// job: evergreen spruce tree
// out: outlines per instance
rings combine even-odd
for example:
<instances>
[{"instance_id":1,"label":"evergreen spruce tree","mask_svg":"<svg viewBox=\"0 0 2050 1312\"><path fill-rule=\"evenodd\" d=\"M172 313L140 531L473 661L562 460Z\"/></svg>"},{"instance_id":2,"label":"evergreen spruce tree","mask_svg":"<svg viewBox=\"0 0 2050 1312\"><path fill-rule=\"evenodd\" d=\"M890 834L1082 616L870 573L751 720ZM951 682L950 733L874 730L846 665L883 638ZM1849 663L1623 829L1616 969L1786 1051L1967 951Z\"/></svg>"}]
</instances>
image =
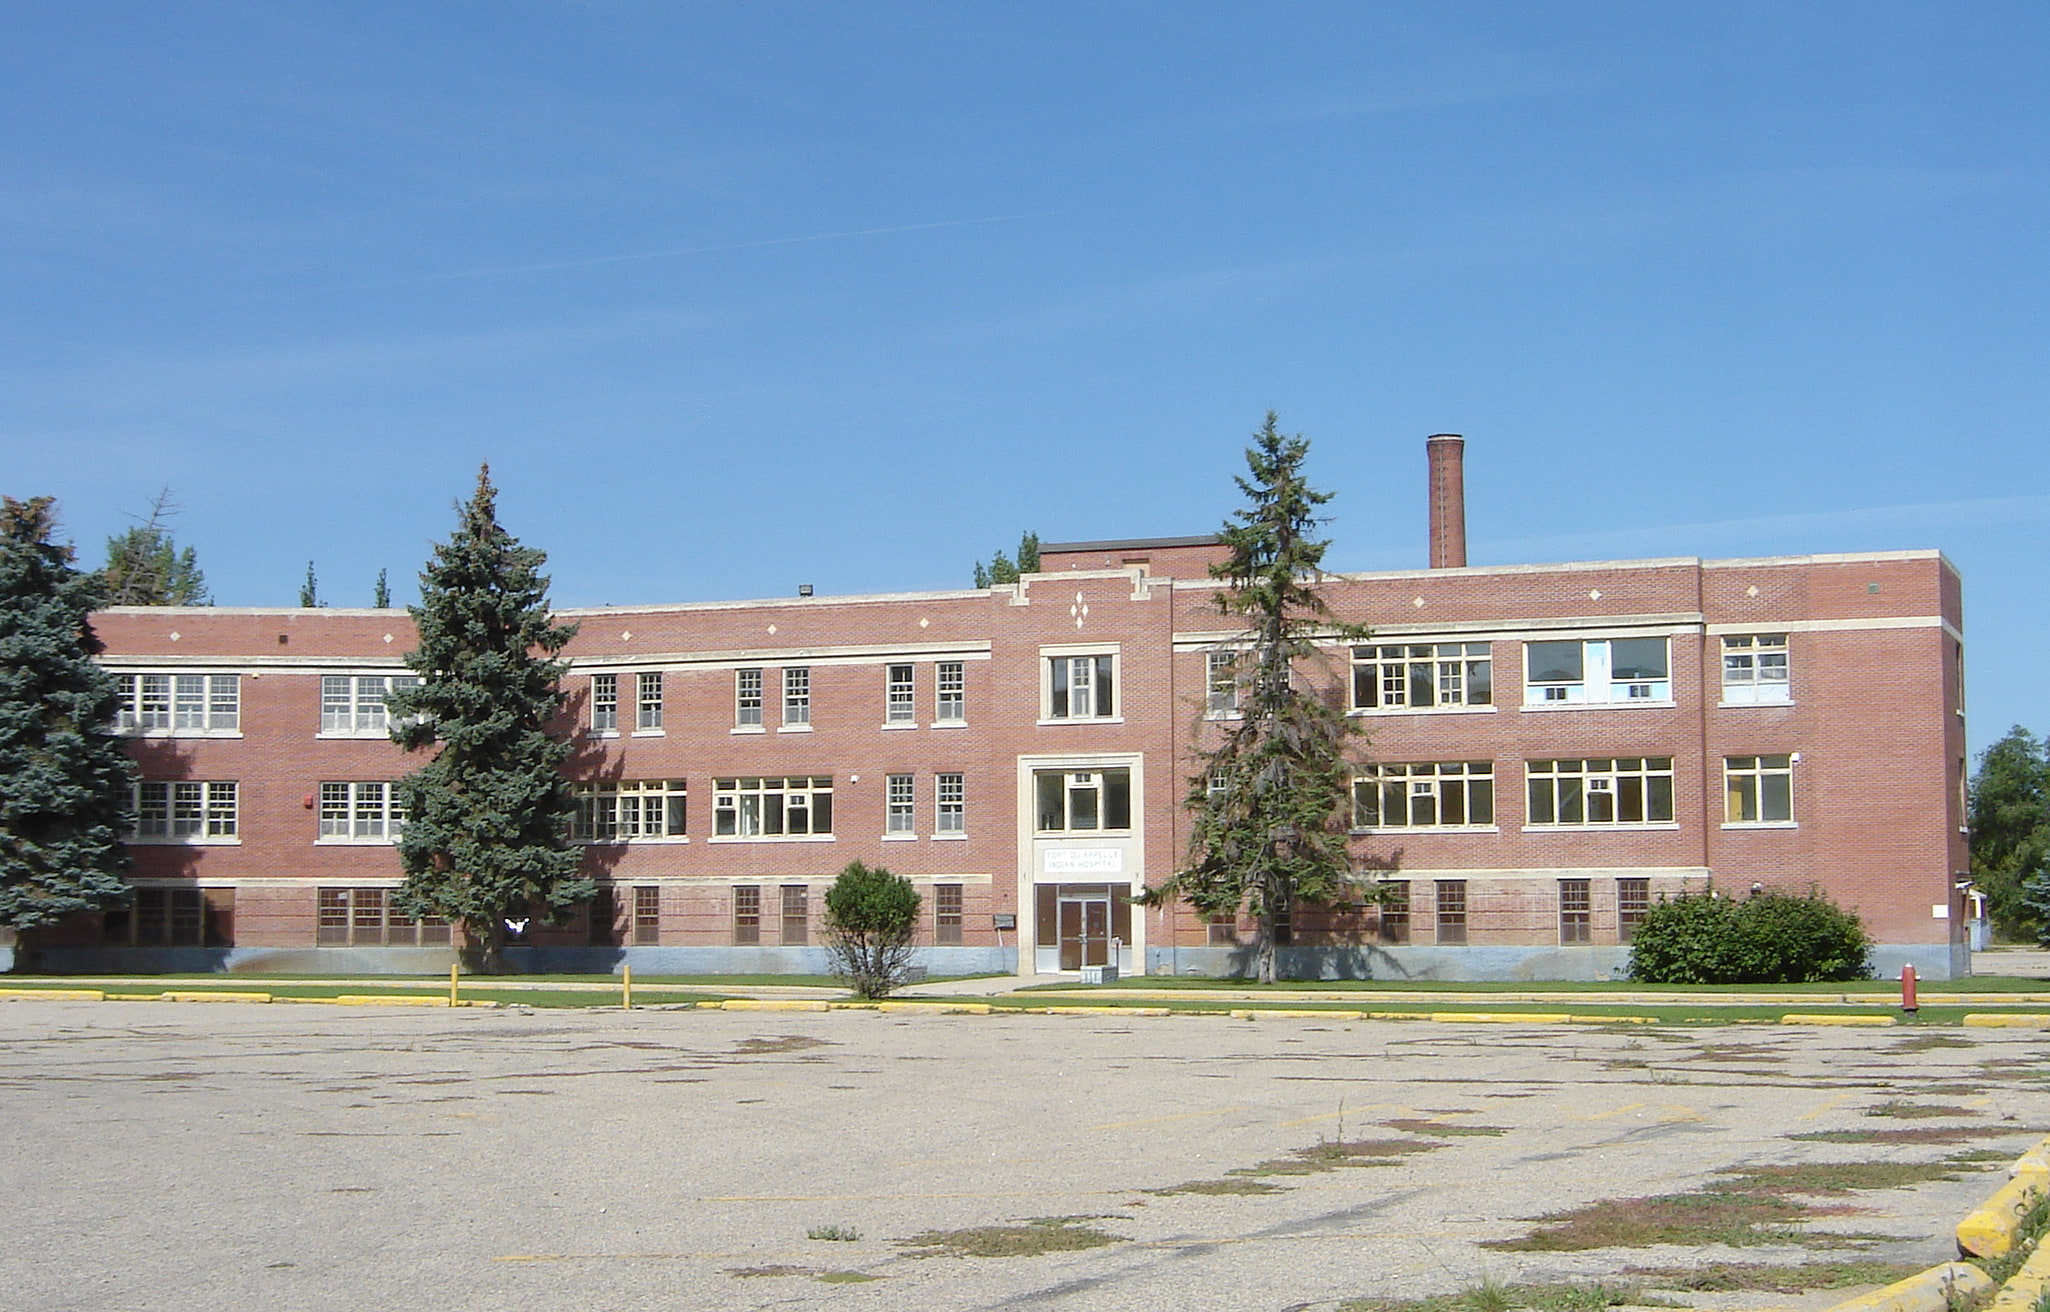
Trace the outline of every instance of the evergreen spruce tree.
<instances>
[{"instance_id":1,"label":"evergreen spruce tree","mask_svg":"<svg viewBox=\"0 0 2050 1312\"><path fill-rule=\"evenodd\" d=\"M2050 849L2050 747L2018 725L1982 754L1969 788L1971 878L1987 898L1990 916L2004 935L2027 940L2050 932Z\"/></svg>"},{"instance_id":2,"label":"evergreen spruce tree","mask_svg":"<svg viewBox=\"0 0 2050 1312\"><path fill-rule=\"evenodd\" d=\"M124 877L130 863L122 839L128 828L133 765L121 742L110 732L120 700L115 681L90 658L103 649L88 623L102 596L97 581L73 567L71 549L51 542L53 499L41 496L25 502L0 497L0 926L17 930L16 970L34 969L36 931L68 916L118 905L130 895Z\"/></svg>"},{"instance_id":3,"label":"evergreen spruce tree","mask_svg":"<svg viewBox=\"0 0 2050 1312\"><path fill-rule=\"evenodd\" d=\"M1024 574L1038 572L1040 567L1040 544L1036 533L1028 531L1021 536L1016 562L1001 550L994 554L992 561L986 566L980 561L975 562L973 576L975 588L984 588L1015 583Z\"/></svg>"},{"instance_id":4,"label":"evergreen spruce tree","mask_svg":"<svg viewBox=\"0 0 2050 1312\"><path fill-rule=\"evenodd\" d=\"M494 488L485 466L472 499L459 508L459 526L422 572L422 604L411 608L420 643L405 659L423 682L389 696L393 740L408 750L439 749L432 761L396 783L396 798L409 817L396 844L406 878L397 900L406 915L438 915L462 923L471 968L495 973L500 967L508 920L558 912L591 898L595 883L579 875L580 853L568 845L564 832L574 801L561 771L571 746L550 730L563 700L557 683L565 667L554 659L576 631L550 622L543 552L522 546L496 522Z\"/></svg>"},{"instance_id":5,"label":"evergreen spruce tree","mask_svg":"<svg viewBox=\"0 0 2050 1312\"><path fill-rule=\"evenodd\" d=\"M1362 895L1348 853L1350 770L1348 746L1359 730L1333 698L1305 677L1300 667L1314 658L1317 637L1356 641L1367 636L1364 627L1336 622L1313 582L1328 542L1313 536L1322 522L1315 511L1332 495L1312 489L1302 475L1308 441L1280 434L1271 411L1246 454L1249 475L1236 481L1248 500L1219 533L1231 556L1210 570L1228 586L1216 596L1219 609L1245 623L1248 631L1237 674L1239 718L1224 725L1222 739L1199 755L1185 803L1194 816L1188 865L1140 899L1153 905L1180 896L1206 917L1248 910L1257 922L1256 959L1260 982L1276 979L1277 924L1297 902L1322 903Z\"/></svg>"},{"instance_id":6,"label":"evergreen spruce tree","mask_svg":"<svg viewBox=\"0 0 2050 1312\"><path fill-rule=\"evenodd\" d=\"M107 539L107 562L98 575L105 605L204 606L212 603L193 548L177 549L166 523L178 510L168 486L156 495L147 521Z\"/></svg>"},{"instance_id":7,"label":"evergreen spruce tree","mask_svg":"<svg viewBox=\"0 0 2050 1312\"><path fill-rule=\"evenodd\" d=\"M373 608L384 609L390 607L390 593L388 581L388 571L381 568L374 585L373 596Z\"/></svg>"},{"instance_id":8,"label":"evergreen spruce tree","mask_svg":"<svg viewBox=\"0 0 2050 1312\"><path fill-rule=\"evenodd\" d=\"M300 588L298 605L302 608L318 608L321 604L318 598L317 583L314 561L308 561L305 577Z\"/></svg>"}]
</instances>

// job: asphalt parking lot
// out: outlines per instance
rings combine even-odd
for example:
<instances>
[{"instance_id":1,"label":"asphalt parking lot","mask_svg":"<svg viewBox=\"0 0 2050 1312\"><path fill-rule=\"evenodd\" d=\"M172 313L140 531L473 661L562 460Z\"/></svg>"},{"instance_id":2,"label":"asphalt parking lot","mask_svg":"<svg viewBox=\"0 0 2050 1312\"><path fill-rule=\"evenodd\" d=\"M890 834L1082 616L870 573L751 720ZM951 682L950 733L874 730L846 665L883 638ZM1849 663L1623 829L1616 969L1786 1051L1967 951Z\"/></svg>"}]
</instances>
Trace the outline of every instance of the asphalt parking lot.
<instances>
[{"instance_id":1,"label":"asphalt parking lot","mask_svg":"<svg viewBox=\"0 0 2050 1312\"><path fill-rule=\"evenodd\" d=\"M446 1011L206 1004L17 1002L0 1006L0 1100L10 1148L0 1159L10 1241L0 1251L0 1304L16 1309L552 1309L849 1308L1269 1309L1330 1307L1348 1297L1446 1293L1479 1283L1604 1277L1626 1266L1814 1257L1791 1245L1505 1253L1478 1245L1529 1232L1529 1218L1592 1201L1690 1191L1732 1166L1823 1161L1934 1161L1963 1148L2017 1154L2050 1129L2050 1097L2035 1032L1730 1026L1698 1029L1084 1016L961 1016L672 1010ZM1950 1227L1999 1181L1984 1173L1855 1195L1854 1210L1809 1221L1806 1228L1885 1235L1862 1252L1931 1264L1951 1256ZM1027 1224L1039 1217L1113 1238L1095 1249L1009 1257L918 1256L901 1241L934 1231ZM1384 1164L1258 1176L1232 1175L1332 1143L1415 1142ZM1796 1141L1794 1134L1879 1127L1969 1127L1953 1145ZM1254 1180L1271 1193L1149 1192Z\"/></svg>"}]
</instances>

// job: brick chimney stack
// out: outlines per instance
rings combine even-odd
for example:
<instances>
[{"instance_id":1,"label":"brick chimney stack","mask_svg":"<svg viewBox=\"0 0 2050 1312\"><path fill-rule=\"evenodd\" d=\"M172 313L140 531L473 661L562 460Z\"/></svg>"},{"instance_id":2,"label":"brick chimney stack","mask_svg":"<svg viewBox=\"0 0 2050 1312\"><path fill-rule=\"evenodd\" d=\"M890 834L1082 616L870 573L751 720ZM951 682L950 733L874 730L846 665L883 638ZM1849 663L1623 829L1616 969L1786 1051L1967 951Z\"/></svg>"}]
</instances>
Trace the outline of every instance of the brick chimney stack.
<instances>
[{"instance_id":1,"label":"brick chimney stack","mask_svg":"<svg viewBox=\"0 0 2050 1312\"><path fill-rule=\"evenodd\" d=\"M1463 437L1455 434L1438 434L1428 437L1430 540L1429 566L1434 569L1464 567L1467 563L1463 471Z\"/></svg>"}]
</instances>

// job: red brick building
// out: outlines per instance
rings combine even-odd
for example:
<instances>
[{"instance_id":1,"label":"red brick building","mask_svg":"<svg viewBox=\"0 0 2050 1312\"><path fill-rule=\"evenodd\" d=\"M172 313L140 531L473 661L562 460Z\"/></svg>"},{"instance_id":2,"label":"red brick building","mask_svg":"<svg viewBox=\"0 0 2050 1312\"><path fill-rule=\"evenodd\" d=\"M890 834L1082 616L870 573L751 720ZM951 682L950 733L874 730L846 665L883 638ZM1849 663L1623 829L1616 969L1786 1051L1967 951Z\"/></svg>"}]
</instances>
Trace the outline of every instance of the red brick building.
<instances>
[{"instance_id":1,"label":"red brick building","mask_svg":"<svg viewBox=\"0 0 2050 1312\"><path fill-rule=\"evenodd\" d=\"M1400 885L1380 906L1294 909L1283 965L1293 973L1385 978L1594 978L1623 972L1634 917L1659 896L1684 889L1820 888L1864 916L1882 972L1910 961L1929 978L1968 969L1957 872L1965 870L1961 607L1958 575L1937 552L1465 567L1456 439L1433 439L1433 569L1329 576L1325 595L1340 616L1373 627L1368 642L1329 645L1312 676L1342 698L1369 731L1353 799L1359 867ZM1051 544L1038 573L994 589L575 610L566 717L582 801L574 832L602 894L574 923L530 926L512 959L538 969L661 971L817 971L823 890L850 859L882 863L920 886L932 970L1072 970L1113 960L1126 972L1223 974L1244 962L1250 926L1200 923L1187 909L1135 909L1125 897L1173 870L1188 841L1182 798L1204 723L1234 714L1226 669L1237 636L1215 608L1211 538ZM418 970L446 968L449 926L398 916L389 783L414 764L388 741L382 699L414 637L402 610L119 608L96 617L141 767L134 909L71 926L48 953L55 969Z\"/></svg>"}]
</instances>

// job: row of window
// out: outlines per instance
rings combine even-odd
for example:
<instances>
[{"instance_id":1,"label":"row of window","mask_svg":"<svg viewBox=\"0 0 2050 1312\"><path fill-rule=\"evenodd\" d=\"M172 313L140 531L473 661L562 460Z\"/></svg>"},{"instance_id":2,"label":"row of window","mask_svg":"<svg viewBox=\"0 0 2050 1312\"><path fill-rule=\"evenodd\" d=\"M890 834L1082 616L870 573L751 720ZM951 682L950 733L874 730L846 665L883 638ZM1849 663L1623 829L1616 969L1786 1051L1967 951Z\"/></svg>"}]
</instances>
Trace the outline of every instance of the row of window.
<instances>
[{"instance_id":1,"label":"row of window","mask_svg":"<svg viewBox=\"0 0 2050 1312\"><path fill-rule=\"evenodd\" d=\"M1469 942L1469 916L1468 885L1466 880L1440 880L1432 882L1432 916L1426 921L1438 945L1463 945ZM1565 878L1557 881L1558 937L1562 945L1591 943L1594 916L1593 881L1587 878ZM1377 938L1386 943L1411 943L1414 937L1410 881L1390 881L1380 884L1381 899L1377 907ZM1629 943L1650 906L1649 879L1642 877L1619 877L1612 882L1618 943ZM1224 913L1208 921L1208 941L1215 946L1237 943L1239 928L1236 913ZM1291 907L1277 907L1273 928L1277 943L1288 944L1295 940L1295 927Z\"/></svg>"},{"instance_id":2,"label":"row of window","mask_svg":"<svg viewBox=\"0 0 2050 1312\"><path fill-rule=\"evenodd\" d=\"M1525 763L1525 824L1535 827L1555 827L1665 824L1675 820L1672 757L1618 757L1535 760ZM1363 768L1354 780L1353 823L1359 829L1485 828L1495 825L1495 773L1492 761L1376 765ZM1792 753L1724 758L1725 825L1786 825L1794 822Z\"/></svg>"}]
</instances>

